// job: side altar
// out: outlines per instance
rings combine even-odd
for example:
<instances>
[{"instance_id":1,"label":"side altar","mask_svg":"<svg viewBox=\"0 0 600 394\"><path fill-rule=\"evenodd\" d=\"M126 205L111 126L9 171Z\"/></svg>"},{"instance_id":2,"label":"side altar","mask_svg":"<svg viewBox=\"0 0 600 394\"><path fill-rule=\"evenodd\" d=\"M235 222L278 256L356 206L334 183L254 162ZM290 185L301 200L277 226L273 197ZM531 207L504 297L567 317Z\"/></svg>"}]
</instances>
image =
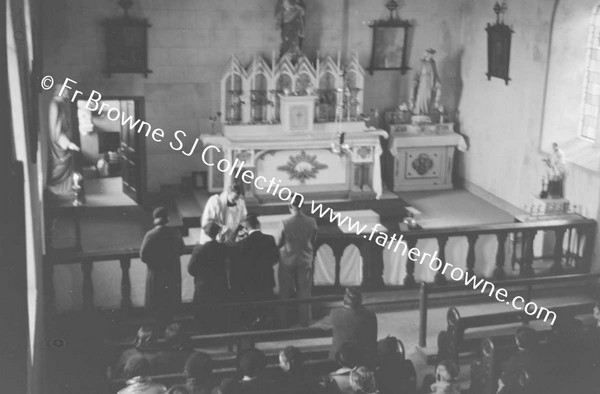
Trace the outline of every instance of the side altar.
<instances>
[{"instance_id":1,"label":"side altar","mask_svg":"<svg viewBox=\"0 0 600 394\"><path fill-rule=\"evenodd\" d=\"M459 134L454 132L452 123L437 124L411 125L404 124L398 125L391 125L390 132L389 150L391 154L391 159L388 183L393 184L393 191L433 190L453 188L452 179L452 174L454 159L454 153L456 148L462 151L466 150L466 144L463 137Z\"/></svg>"},{"instance_id":2,"label":"side altar","mask_svg":"<svg viewBox=\"0 0 600 394\"><path fill-rule=\"evenodd\" d=\"M210 135L202 138L203 143L220 148L220 152L213 150L209 151L211 162L215 163L223 158L232 163L241 163L245 170L253 171L256 182L244 183L246 190L246 200L248 204L277 201L278 197L273 195L267 185L271 179L275 179L278 185L302 194L307 198L330 199L371 199L381 197L382 191L380 157L382 152L380 137L387 138L387 132L380 130L366 130L364 122L344 122L340 123L314 123L312 131L285 132L281 124L266 125L224 125L224 135ZM215 167L209 167L208 177L209 191L217 192L235 181L234 176L220 171ZM331 145L338 146L338 130L344 130L344 149L338 152Z\"/></svg>"}]
</instances>

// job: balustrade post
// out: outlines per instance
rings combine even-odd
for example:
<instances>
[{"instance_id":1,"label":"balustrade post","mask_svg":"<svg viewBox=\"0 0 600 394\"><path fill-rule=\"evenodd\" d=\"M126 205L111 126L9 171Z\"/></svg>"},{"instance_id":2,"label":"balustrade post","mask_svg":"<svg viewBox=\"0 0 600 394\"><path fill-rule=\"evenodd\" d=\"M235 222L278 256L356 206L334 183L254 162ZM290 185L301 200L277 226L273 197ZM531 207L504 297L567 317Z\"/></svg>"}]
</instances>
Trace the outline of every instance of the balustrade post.
<instances>
[{"instance_id":1,"label":"balustrade post","mask_svg":"<svg viewBox=\"0 0 600 394\"><path fill-rule=\"evenodd\" d=\"M566 229L564 228L555 229L555 242L553 256L553 264L550 270L551 274L559 274L564 271L562 266L563 252L563 242Z\"/></svg>"},{"instance_id":2,"label":"balustrade post","mask_svg":"<svg viewBox=\"0 0 600 394\"><path fill-rule=\"evenodd\" d=\"M371 289L379 289L384 287L383 276L383 248L374 242L367 240L361 242L361 254L363 258L363 287Z\"/></svg>"},{"instance_id":3,"label":"balustrade post","mask_svg":"<svg viewBox=\"0 0 600 394\"><path fill-rule=\"evenodd\" d=\"M414 276L415 267L415 263L412 259L408 258L406 260L406 275L403 282L404 286L411 288L416 286L416 282ZM417 239L413 237L409 237L407 240L407 250L410 250L415 247L417 243Z\"/></svg>"},{"instance_id":4,"label":"balustrade post","mask_svg":"<svg viewBox=\"0 0 600 394\"><path fill-rule=\"evenodd\" d=\"M419 337L419 346L423 348L426 347L427 327L427 322L428 300L428 286L426 282L422 282L420 288L420 314Z\"/></svg>"},{"instance_id":5,"label":"balustrade post","mask_svg":"<svg viewBox=\"0 0 600 394\"><path fill-rule=\"evenodd\" d=\"M83 299L83 308L85 311L89 311L93 310L94 306L93 298L94 296L93 284L92 277L93 261L89 260L82 261L83 281L82 291Z\"/></svg>"},{"instance_id":6,"label":"balustrade post","mask_svg":"<svg viewBox=\"0 0 600 394\"><path fill-rule=\"evenodd\" d=\"M586 273L590 271L591 265L591 261L593 253L594 245L596 230L596 225L588 227L584 230L585 238L584 243L585 241L583 253L582 260L580 264L578 264L578 271Z\"/></svg>"},{"instance_id":7,"label":"balustrade post","mask_svg":"<svg viewBox=\"0 0 600 394\"><path fill-rule=\"evenodd\" d=\"M132 306L131 296L131 292L130 271L131 261L129 257L124 257L120 259L120 264L122 272L121 285L121 309L126 311L130 310Z\"/></svg>"},{"instance_id":8,"label":"balustrade post","mask_svg":"<svg viewBox=\"0 0 600 394\"><path fill-rule=\"evenodd\" d=\"M434 279L434 283L438 285L443 285L447 283L447 280L444 274L441 273L444 271L446 265L445 256L445 249L448 238L447 236L441 236L437 238L439 250L438 254L438 258L443 262L440 268L437 272Z\"/></svg>"},{"instance_id":9,"label":"balustrade post","mask_svg":"<svg viewBox=\"0 0 600 394\"><path fill-rule=\"evenodd\" d=\"M474 234L472 234L467 236L468 240L468 246L469 244L468 251L466 261L467 272L471 275L474 275L475 255L475 244L478 238L478 235Z\"/></svg>"},{"instance_id":10,"label":"balustrade post","mask_svg":"<svg viewBox=\"0 0 600 394\"><path fill-rule=\"evenodd\" d=\"M523 254L521 259L520 270L520 275L526 277L530 277L534 275L534 272L532 266L534 258L534 240L537 233L536 229L531 231L525 231L523 234Z\"/></svg>"},{"instance_id":11,"label":"balustrade post","mask_svg":"<svg viewBox=\"0 0 600 394\"><path fill-rule=\"evenodd\" d=\"M505 279L506 275L504 270L505 258L505 245L507 237L507 233L503 232L496 234L498 243L496 257L495 268L493 274L493 279L500 280Z\"/></svg>"}]
</instances>

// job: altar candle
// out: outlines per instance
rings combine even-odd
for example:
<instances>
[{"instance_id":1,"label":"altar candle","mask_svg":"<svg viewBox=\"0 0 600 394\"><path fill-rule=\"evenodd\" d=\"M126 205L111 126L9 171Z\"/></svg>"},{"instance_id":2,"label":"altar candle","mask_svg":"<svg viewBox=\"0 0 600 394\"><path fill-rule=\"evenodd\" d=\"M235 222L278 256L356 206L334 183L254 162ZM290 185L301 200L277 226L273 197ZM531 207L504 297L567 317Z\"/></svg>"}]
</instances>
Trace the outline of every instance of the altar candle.
<instances>
[{"instance_id":1,"label":"altar candle","mask_svg":"<svg viewBox=\"0 0 600 394\"><path fill-rule=\"evenodd\" d=\"M234 55L232 53L231 66L231 75L230 77L231 81L230 86L231 84L231 89L229 90L233 91L234 89L234 62L233 57Z\"/></svg>"},{"instance_id":2,"label":"altar candle","mask_svg":"<svg viewBox=\"0 0 600 394\"><path fill-rule=\"evenodd\" d=\"M251 91L253 91L255 90L256 72L256 55L255 55L253 60L252 69L251 89Z\"/></svg>"},{"instance_id":3,"label":"altar candle","mask_svg":"<svg viewBox=\"0 0 600 394\"><path fill-rule=\"evenodd\" d=\"M339 49L337 52L337 64L338 70L340 69L341 65L341 52Z\"/></svg>"},{"instance_id":4,"label":"altar candle","mask_svg":"<svg viewBox=\"0 0 600 394\"><path fill-rule=\"evenodd\" d=\"M320 53L318 50L317 54L316 63L316 74L317 78L319 78L319 74L320 58Z\"/></svg>"},{"instance_id":5,"label":"altar candle","mask_svg":"<svg viewBox=\"0 0 600 394\"><path fill-rule=\"evenodd\" d=\"M273 49L272 52L272 69L274 72L275 68L275 57L276 59L275 49Z\"/></svg>"}]
</instances>

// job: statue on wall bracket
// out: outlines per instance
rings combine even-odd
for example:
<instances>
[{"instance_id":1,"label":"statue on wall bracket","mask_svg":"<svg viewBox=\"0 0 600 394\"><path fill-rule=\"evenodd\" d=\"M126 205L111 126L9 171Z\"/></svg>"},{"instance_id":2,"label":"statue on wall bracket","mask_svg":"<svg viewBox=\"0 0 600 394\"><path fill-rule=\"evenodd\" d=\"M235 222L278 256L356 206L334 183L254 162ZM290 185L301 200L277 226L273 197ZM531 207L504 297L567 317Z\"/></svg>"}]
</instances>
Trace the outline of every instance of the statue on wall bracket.
<instances>
[{"instance_id":1,"label":"statue on wall bracket","mask_svg":"<svg viewBox=\"0 0 600 394\"><path fill-rule=\"evenodd\" d=\"M278 0L275 11L276 23L277 29L281 31L281 36L280 57L287 53L291 53L297 56L301 51L304 38L305 28L305 24L306 6L304 0Z\"/></svg>"}]
</instances>

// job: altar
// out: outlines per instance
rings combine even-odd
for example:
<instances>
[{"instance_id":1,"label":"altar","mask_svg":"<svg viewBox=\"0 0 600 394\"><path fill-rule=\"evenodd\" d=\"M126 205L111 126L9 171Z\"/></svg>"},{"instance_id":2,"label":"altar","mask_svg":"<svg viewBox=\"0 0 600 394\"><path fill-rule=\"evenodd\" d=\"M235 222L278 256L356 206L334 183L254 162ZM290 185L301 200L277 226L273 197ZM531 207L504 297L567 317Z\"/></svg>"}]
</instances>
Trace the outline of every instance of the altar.
<instances>
[{"instance_id":1,"label":"altar","mask_svg":"<svg viewBox=\"0 0 600 394\"><path fill-rule=\"evenodd\" d=\"M248 205L287 201L291 194L298 193L306 198L318 200L344 199L357 200L380 198L382 194L381 159L382 149L380 140L389 137L386 132L366 125L363 112L364 72L356 55L343 64L338 56L337 62L328 55L311 62L307 57L285 54L278 60L273 56L270 63L258 55L254 57L248 66L244 66L236 56L232 56L223 73L221 81L221 117L223 128L220 134L205 135L201 138L207 152L208 188L211 193L219 192L235 181L245 187L245 198ZM224 171L216 165L220 160L230 164L231 171Z\"/></svg>"},{"instance_id":2,"label":"altar","mask_svg":"<svg viewBox=\"0 0 600 394\"><path fill-rule=\"evenodd\" d=\"M285 187L306 197L322 200L335 199L368 199L379 198L382 193L382 187L380 157L382 153L380 137L387 138L387 133L381 130L367 129L364 122L345 122L337 123L315 123L312 131L285 132L281 124L239 125L225 125L223 135L209 135L202 138L204 145L212 145L218 148L210 151L208 161L214 163L221 159L225 159L232 163L243 163L244 170L251 170L255 179L267 180L274 179L278 187ZM255 183L245 183L247 204L278 202L279 198L271 193L269 189ZM235 181L234 177L220 171L214 166L209 166L208 171L208 184L210 192L219 192ZM338 147L338 133L342 129L344 133L344 149L337 151L331 146Z\"/></svg>"},{"instance_id":3,"label":"altar","mask_svg":"<svg viewBox=\"0 0 600 394\"><path fill-rule=\"evenodd\" d=\"M393 191L436 190L453 188L452 175L455 148L461 151L466 150L466 144L463 137L459 134L454 132L452 123L413 125L406 124L391 125L390 129L391 133L389 145L389 150L391 154L391 159L388 183L393 185Z\"/></svg>"}]
</instances>

